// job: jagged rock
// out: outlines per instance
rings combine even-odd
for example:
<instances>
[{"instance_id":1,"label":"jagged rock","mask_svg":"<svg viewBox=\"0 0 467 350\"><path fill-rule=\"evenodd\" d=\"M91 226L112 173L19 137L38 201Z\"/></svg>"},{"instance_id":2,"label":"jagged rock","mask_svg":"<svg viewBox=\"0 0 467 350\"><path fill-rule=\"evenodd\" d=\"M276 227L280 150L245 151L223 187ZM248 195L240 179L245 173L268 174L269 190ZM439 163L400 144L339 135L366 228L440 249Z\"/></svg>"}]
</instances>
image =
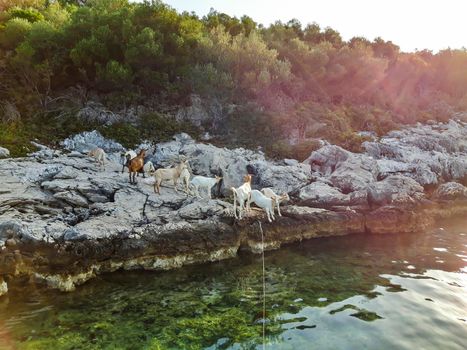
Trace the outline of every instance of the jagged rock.
<instances>
[{"instance_id":1,"label":"jagged rock","mask_svg":"<svg viewBox=\"0 0 467 350\"><path fill-rule=\"evenodd\" d=\"M461 184L453 182L449 182L443 184L439 186L433 194L433 199L454 200L460 199L467 200L467 188Z\"/></svg>"},{"instance_id":2,"label":"jagged rock","mask_svg":"<svg viewBox=\"0 0 467 350\"><path fill-rule=\"evenodd\" d=\"M378 159L377 161L378 173L377 177L379 181L391 175L401 175L413 178L417 182L422 185L433 185L438 183L438 177L426 164L420 163L408 163L387 159Z\"/></svg>"},{"instance_id":3,"label":"jagged rock","mask_svg":"<svg viewBox=\"0 0 467 350\"><path fill-rule=\"evenodd\" d=\"M318 215L322 213L326 213L327 211L326 209L318 208L314 208L299 206L289 205L291 206L288 206L282 210L283 215L294 217L300 217L307 216L316 217L316 215Z\"/></svg>"},{"instance_id":4,"label":"jagged rock","mask_svg":"<svg viewBox=\"0 0 467 350\"><path fill-rule=\"evenodd\" d=\"M100 147L107 153L122 152L126 150L121 144L109 139L104 138L99 132L94 130L90 132L84 132L73 136L62 141L61 144L64 148L71 151L86 152L91 150L96 147Z\"/></svg>"},{"instance_id":5,"label":"jagged rock","mask_svg":"<svg viewBox=\"0 0 467 350\"><path fill-rule=\"evenodd\" d=\"M198 95L192 94L190 97L191 101L191 105L179 109L176 114L175 117L177 121L187 121L196 126L200 127L209 124L215 128L217 123L224 115L224 109L222 104L218 101L214 99L206 100L203 101Z\"/></svg>"},{"instance_id":6,"label":"jagged rock","mask_svg":"<svg viewBox=\"0 0 467 350\"><path fill-rule=\"evenodd\" d=\"M344 194L337 189L333 187L328 184L321 182L313 182L311 184L301 188L298 196L302 204L307 205L322 207L326 207L338 205L349 205L349 194Z\"/></svg>"},{"instance_id":7,"label":"jagged rock","mask_svg":"<svg viewBox=\"0 0 467 350\"><path fill-rule=\"evenodd\" d=\"M451 121L447 124L437 125L423 125L390 132L377 142L364 142L363 146L367 154L378 160L378 166L379 170L378 177L380 179L392 174L404 175L412 178L422 185L437 185L441 179L446 181L455 180L467 182L467 123Z\"/></svg>"},{"instance_id":8,"label":"jagged rock","mask_svg":"<svg viewBox=\"0 0 467 350\"><path fill-rule=\"evenodd\" d=\"M333 185L345 193L348 193L364 189L370 184L376 180L376 163L374 160L362 155L353 155L339 165L329 178L329 179Z\"/></svg>"},{"instance_id":9,"label":"jagged rock","mask_svg":"<svg viewBox=\"0 0 467 350\"><path fill-rule=\"evenodd\" d=\"M144 112L144 107L140 106L127 108L124 111L116 112L110 110L100 103L93 101L88 101L85 106L80 109L77 114L78 118L85 122L89 122L96 123L103 125L111 125L118 122L123 121L135 121L140 114Z\"/></svg>"},{"instance_id":10,"label":"jagged rock","mask_svg":"<svg viewBox=\"0 0 467 350\"><path fill-rule=\"evenodd\" d=\"M158 145L156 153L151 160L156 164L166 166L177 163L181 157L186 157L194 174L207 176L222 175L223 179L222 192L226 195L230 194L230 188L240 186L244 175L250 172L253 176L253 188L273 187L278 192L290 192L298 189L309 182L311 174L309 166L298 163L289 166L265 160L264 154L241 148L231 149L219 148L212 145L195 143L193 139L186 134L180 134L172 141Z\"/></svg>"},{"instance_id":11,"label":"jagged rock","mask_svg":"<svg viewBox=\"0 0 467 350\"><path fill-rule=\"evenodd\" d=\"M58 192L53 195L54 198L61 200L65 202L74 206L82 207L86 207L88 206L88 202L85 198L74 191L64 191L62 192Z\"/></svg>"},{"instance_id":12,"label":"jagged rock","mask_svg":"<svg viewBox=\"0 0 467 350\"><path fill-rule=\"evenodd\" d=\"M325 176L331 175L335 171L339 164L347 160L351 156L351 152L349 152L338 146L334 145L327 145L311 153L310 157L309 157L302 163L310 164L312 170L320 173Z\"/></svg>"},{"instance_id":13,"label":"jagged rock","mask_svg":"<svg viewBox=\"0 0 467 350\"><path fill-rule=\"evenodd\" d=\"M367 187L367 197L370 207L376 207L394 203L403 204L414 204L419 201L424 197L424 188L413 179L399 175L393 175L395 176L390 176L381 181L373 183Z\"/></svg>"},{"instance_id":14,"label":"jagged rock","mask_svg":"<svg viewBox=\"0 0 467 350\"><path fill-rule=\"evenodd\" d=\"M303 162L306 164L310 164L312 169L328 179L332 184L343 192L348 193L364 189L372 182L376 180L377 168L376 161L366 155L360 154L354 154L339 147L334 145L327 145L313 152L308 159Z\"/></svg>"},{"instance_id":15,"label":"jagged rock","mask_svg":"<svg viewBox=\"0 0 467 350\"><path fill-rule=\"evenodd\" d=\"M277 193L290 192L292 205L284 205L281 209L283 216L270 223L266 221L261 210L255 207L241 220L233 219L231 199L200 200L182 192L175 192L170 183L164 183L160 195L156 195L149 181L138 178L137 184L129 184L127 173L122 175L117 153L109 160L105 171L100 171L91 159L77 151L97 134L68 138L71 152L54 151L53 157L32 157L0 160L0 277L17 278L17 273L34 276L54 287L69 290L99 273L120 269L166 269L199 262L213 261L235 256L240 247L256 252L277 248L282 244L315 237L360 232L414 232L427 223L433 215L462 214L465 202L457 193L465 193L459 185L447 184L439 188L431 200L424 200L423 188L412 178L390 173L394 169L408 174L416 164L427 166L437 177L462 176L465 162L462 140L458 148L442 146L457 153L433 153L434 161L426 164L422 160L429 156L412 144L393 148L404 153L410 147L418 150L413 154L389 159L378 156L377 161L367 154L354 154L337 147L326 145L324 150L312 154L308 163L303 164L293 160L269 161L262 152L239 148L230 150L196 142L186 134L176 135L172 141L159 144L151 158L157 165L172 166L181 158L187 158L194 173L209 176L220 174L224 175L223 193L230 195L229 186L240 186L244 173L253 173L253 188L273 187ZM462 132L464 125L436 125L431 132L442 132L457 128L457 133ZM265 245L262 244L258 221L263 223ZM384 205L374 210L368 210L367 197L373 207ZM111 141L99 139L102 144L113 145ZM403 159L408 159L408 168L402 167ZM376 182L376 174L385 179ZM422 216L417 210L427 210Z\"/></svg>"},{"instance_id":16,"label":"jagged rock","mask_svg":"<svg viewBox=\"0 0 467 350\"><path fill-rule=\"evenodd\" d=\"M301 201L300 203L307 206L327 208L337 206L367 206L367 199L366 190L359 190L348 194L344 194L338 189L324 182L317 181L300 189L298 196Z\"/></svg>"},{"instance_id":17,"label":"jagged rock","mask_svg":"<svg viewBox=\"0 0 467 350\"><path fill-rule=\"evenodd\" d=\"M77 173L75 169L67 167L61 170L56 174L55 174L53 178L56 179L74 179L77 177Z\"/></svg>"},{"instance_id":18,"label":"jagged rock","mask_svg":"<svg viewBox=\"0 0 467 350\"><path fill-rule=\"evenodd\" d=\"M10 156L10 152L7 148L1 147L0 148L0 158L6 158Z\"/></svg>"},{"instance_id":19,"label":"jagged rock","mask_svg":"<svg viewBox=\"0 0 467 350\"><path fill-rule=\"evenodd\" d=\"M308 165L299 163L293 163L289 165L278 165L274 163L266 161L257 161L250 164L251 173L255 175L253 179L253 186L259 189L267 187L270 187L274 189L276 193L289 193L297 190L308 183L311 177L311 170Z\"/></svg>"},{"instance_id":20,"label":"jagged rock","mask_svg":"<svg viewBox=\"0 0 467 350\"><path fill-rule=\"evenodd\" d=\"M181 218L189 220L198 220L220 215L225 214L225 205L223 206L221 201L216 200L202 199L202 200L191 203L181 208L178 212L178 214Z\"/></svg>"}]
</instances>

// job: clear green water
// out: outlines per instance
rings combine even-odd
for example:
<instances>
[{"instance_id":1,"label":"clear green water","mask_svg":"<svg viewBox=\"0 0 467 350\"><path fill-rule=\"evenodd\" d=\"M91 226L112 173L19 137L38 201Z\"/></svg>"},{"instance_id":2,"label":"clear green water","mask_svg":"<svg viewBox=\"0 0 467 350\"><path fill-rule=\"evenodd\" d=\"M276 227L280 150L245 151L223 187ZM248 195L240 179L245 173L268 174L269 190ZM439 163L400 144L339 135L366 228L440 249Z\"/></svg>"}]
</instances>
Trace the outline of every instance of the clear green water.
<instances>
[{"instance_id":1,"label":"clear green water","mask_svg":"<svg viewBox=\"0 0 467 350\"><path fill-rule=\"evenodd\" d=\"M466 349L467 342L467 225L458 224L420 234L375 236L359 235L311 240L266 254L266 349ZM15 286L7 297L0 298L0 349L262 349L262 310L261 257L246 254L229 261L159 273L153 272L121 272L104 275L81 286L73 293L62 293L24 286Z\"/></svg>"}]
</instances>

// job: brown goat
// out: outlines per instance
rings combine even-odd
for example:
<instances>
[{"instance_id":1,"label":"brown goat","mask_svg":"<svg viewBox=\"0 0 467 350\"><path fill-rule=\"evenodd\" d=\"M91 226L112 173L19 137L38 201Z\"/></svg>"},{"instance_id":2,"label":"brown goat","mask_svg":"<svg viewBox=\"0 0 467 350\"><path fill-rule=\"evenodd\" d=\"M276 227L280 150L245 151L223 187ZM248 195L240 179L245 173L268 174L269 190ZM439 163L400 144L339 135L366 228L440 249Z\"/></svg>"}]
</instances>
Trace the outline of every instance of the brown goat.
<instances>
[{"instance_id":1,"label":"brown goat","mask_svg":"<svg viewBox=\"0 0 467 350\"><path fill-rule=\"evenodd\" d=\"M129 177L130 183L135 183L136 185L136 176L138 172L141 172L144 166L144 158L146 154L146 150L142 149L135 158L134 158L130 160L128 165L129 171ZM133 182L132 179L132 173L133 175Z\"/></svg>"}]
</instances>

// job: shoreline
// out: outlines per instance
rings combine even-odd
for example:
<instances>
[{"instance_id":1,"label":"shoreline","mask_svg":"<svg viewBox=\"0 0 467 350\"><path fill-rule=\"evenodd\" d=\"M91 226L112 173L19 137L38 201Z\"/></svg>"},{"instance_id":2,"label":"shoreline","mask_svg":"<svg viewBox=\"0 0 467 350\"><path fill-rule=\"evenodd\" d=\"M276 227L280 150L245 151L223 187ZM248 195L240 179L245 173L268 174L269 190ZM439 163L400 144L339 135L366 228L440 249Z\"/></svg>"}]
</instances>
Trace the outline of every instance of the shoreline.
<instances>
[{"instance_id":1,"label":"shoreline","mask_svg":"<svg viewBox=\"0 0 467 350\"><path fill-rule=\"evenodd\" d=\"M160 271L176 269L188 265L196 265L237 258L240 250L259 255L262 250L261 238L257 222L262 217L254 215L241 222L236 231L227 229L226 236L217 236L217 231L206 232L204 238L214 235L220 238L215 242L211 241L211 250L207 251L207 244L187 253L179 252L174 254L169 251L186 240L188 235L182 235L179 240L171 240L172 247L165 247L166 251L155 248L156 244L164 241L164 237L155 241L146 252L125 252L115 252L113 258L101 260L82 259L74 255L65 254L55 259L66 259L69 268L57 273L51 273L43 269L37 269L34 264L36 260L28 258L35 247L24 247L24 252L19 260L16 250L10 258L17 260L15 271L4 283L19 278L23 280L28 277L30 283L44 284L49 288L67 292L74 291L76 287L103 273L110 273L119 270L139 270ZM315 238L360 234L408 234L422 231L433 227L436 221L463 217L467 217L467 200L456 203L433 204L413 210L406 209L407 214L403 220L399 217L396 228L387 226L387 222L376 219L375 213L360 214L338 213L315 208L288 206L284 207L283 216L276 224L262 223L265 241L264 251L276 250L284 246ZM400 213L401 208L389 207L380 207L378 211L386 211L388 219L395 213ZM87 242L87 246L106 246L101 242ZM85 247L80 243L74 243L74 248ZM126 244L132 245L131 237ZM79 266L80 261L87 264ZM298 210L307 211L298 214ZM115 256L123 257L118 260ZM292 223L294 230L290 229ZM52 270L57 269L56 265Z\"/></svg>"},{"instance_id":2,"label":"shoreline","mask_svg":"<svg viewBox=\"0 0 467 350\"><path fill-rule=\"evenodd\" d=\"M301 163L294 159L270 160L262 153L241 148L229 149L198 142L185 134L175 135L172 141L151 145L145 142L139 147L151 150L148 159L158 166L167 167L176 164L182 155L189 159L190 173L212 177L221 174L224 182L219 187L216 199L200 199L166 186L161 188L161 194L154 194L152 178L139 178L136 185L129 183L127 174L121 174L120 154L125 149L114 141L106 139L96 132L81 133L63 142L63 149L51 149L46 147L24 158L0 159L0 294L7 293L9 282L18 279L47 284L51 288L70 291L100 273L122 269L165 270L187 265L234 258L240 249L258 253L263 249L257 221L262 221L265 250L279 249L282 245L316 237L335 236L357 233L376 234L423 231L438 219L467 215L467 124L450 120L448 124L422 125L392 132L379 140L364 143L365 153L353 153L333 145L324 145ZM281 206L282 216L269 223L264 212L256 207L240 221L234 219L230 187L239 187L246 172L253 175L252 189L273 188L277 194L289 193L290 201ZM93 160L85 155L88 149L97 146L107 151L109 161L105 171L100 170Z\"/></svg>"}]
</instances>

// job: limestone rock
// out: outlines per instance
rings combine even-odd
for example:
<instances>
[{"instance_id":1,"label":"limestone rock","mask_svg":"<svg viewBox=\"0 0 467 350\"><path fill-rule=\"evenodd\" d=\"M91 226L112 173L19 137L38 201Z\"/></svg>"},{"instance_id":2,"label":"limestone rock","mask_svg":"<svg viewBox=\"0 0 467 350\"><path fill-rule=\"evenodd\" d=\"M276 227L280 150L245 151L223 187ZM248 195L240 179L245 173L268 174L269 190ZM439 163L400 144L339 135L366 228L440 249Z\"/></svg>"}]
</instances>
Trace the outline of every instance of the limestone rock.
<instances>
[{"instance_id":1,"label":"limestone rock","mask_svg":"<svg viewBox=\"0 0 467 350\"><path fill-rule=\"evenodd\" d=\"M198 220L205 219L210 217L222 215L226 213L225 203L223 206L221 201L217 200L201 199L203 200L198 200L183 207L178 211L178 215L182 218L188 220Z\"/></svg>"},{"instance_id":2,"label":"limestone rock","mask_svg":"<svg viewBox=\"0 0 467 350\"><path fill-rule=\"evenodd\" d=\"M328 184L321 182L313 182L311 184L301 188L298 196L302 204L317 207L326 207L338 205L349 205L350 198L348 194L344 194L337 189L333 187Z\"/></svg>"},{"instance_id":3,"label":"limestone rock","mask_svg":"<svg viewBox=\"0 0 467 350\"><path fill-rule=\"evenodd\" d=\"M451 121L447 124L417 125L418 126L390 132L378 141L363 142L366 154L378 160L378 178L383 178L392 174L404 175L412 178L422 185L437 185L442 180L455 180L463 182L467 181L467 123Z\"/></svg>"},{"instance_id":4,"label":"limestone rock","mask_svg":"<svg viewBox=\"0 0 467 350\"><path fill-rule=\"evenodd\" d=\"M326 177L333 185L345 193L349 193L366 188L368 184L376 180L377 168L376 161L369 157L363 154L355 154L345 150L338 146L332 145L327 145L313 152L308 159L303 162L306 164L310 164L311 168L322 176Z\"/></svg>"},{"instance_id":5,"label":"limestone rock","mask_svg":"<svg viewBox=\"0 0 467 350\"><path fill-rule=\"evenodd\" d=\"M62 141L61 144L65 149L72 151L76 151L84 153L89 151L94 148L99 147L103 149L106 153L121 152L125 150L123 146L115 141L104 138L99 132L94 130L90 132L84 132L73 136Z\"/></svg>"},{"instance_id":6,"label":"limestone rock","mask_svg":"<svg viewBox=\"0 0 467 350\"><path fill-rule=\"evenodd\" d=\"M7 148L1 147L0 148L0 158L6 158L10 156L10 152Z\"/></svg>"},{"instance_id":7,"label":"limestone rock","mask_svg":"<svg viewBox=\"0 0 467 350\"><path fill-rule=\"evenodd\" d=\"M433 198L437 199L450 200L455 200L459 199L463 200L467 200L467 188L461 184L453 182L449 182L443 184L439 186L433 194Z\"/></svg>"},{"instance_id":8,"label":"limestone rock","mask_svg":"<svg viewBox=\"0 0 467 350\"><path fill-rule=\"evenodd\" d=\"M376 182L370 185L367 189L368 202L371 207L381 206L394 203L403 204L414 204L419 201L424 197L424 191L423 187L411 178L399 175L394 175L388 177L381 181Z\"/></svg>"},{"instance_id":9,"label":"limestone rock","mask_svg":"<svg viewBox=\"0 0 467 350\"><path fill-rule=\"evenodd\" d=\"M290 192L298 189L309 182L311 174L310 167L305 164L295 163L291 165L284 165L278 162L266 161L264 154L241 148L231 149L219 148L210 144L195 143L193 139L185 134L175 135L174 141L159 144L155 153L151 160L156 164L163 166L175 165L182 158L188 159L193 174L207 176L221 175L223 177L222 188L223 195L230 195L230 187L237 187L242 184L243 176L249 173L254 175L252 184L254 188L272 187L278 192Z\"/></svg>"},{"instance_id":10,"label":"limestone rock","mask_svg":"<svg viewBox=\"0 0 467 350\"><path fill-rule=\"evenodd\" d=\"M256 251L277 248L283 243L294 242L314 237L363 232L379 233L400 231L411 232L424 227L429 217L417 214L415 209L433 204L430 211L443 206L446 213L462 213L466 188L457 183L447 183L440 186L429 200L425 200L422 184L431 184L455 177L459 181L465 180L465 124L455 122L410 128L390 134L381 141L369 144L366 154L354 154L336 146L327 145L312 154L306 163L289 160L275 161L267 159L262 152L240 148L230 149L197 142L186 134L176 135L171 141L158 144L155 148L147 141L140 146L151 149L150 158L156 166L173 166L182 158L188 159L193 173L208 176L221 175L225 178L221 189L227 198L199 200L183 192L175 192L171 183L163 183L160 196L155 194L150 179L137 178L137 184L129 184L127 173L121 175L121 166L118 162L121 146L95 132L79 134L66 140L64 144L71 152L43 149L25 158L0 160L0 274L17 279L17 273L33 275L55 287L68 290L102 272L121 268L166 269L194 263L218 260L234 256L240 247ZM243 176L247 173L253 174L253 188L272 187L277 193L290 192L291 204L281 207L282 216L272 223L267 222L259 209L253 210L242 221L232 218L232 204L229 187L241 185ZM105 171L99 170L94 161L81 153L89 146L102 146L110 155ZM263 223L266 244L263 248L257 220ZM428 142L417 139L429 135ZM373 207L368 211L367 200ZM440 146L434 145L439 138Z\"/></svg>"}]
</instances>

